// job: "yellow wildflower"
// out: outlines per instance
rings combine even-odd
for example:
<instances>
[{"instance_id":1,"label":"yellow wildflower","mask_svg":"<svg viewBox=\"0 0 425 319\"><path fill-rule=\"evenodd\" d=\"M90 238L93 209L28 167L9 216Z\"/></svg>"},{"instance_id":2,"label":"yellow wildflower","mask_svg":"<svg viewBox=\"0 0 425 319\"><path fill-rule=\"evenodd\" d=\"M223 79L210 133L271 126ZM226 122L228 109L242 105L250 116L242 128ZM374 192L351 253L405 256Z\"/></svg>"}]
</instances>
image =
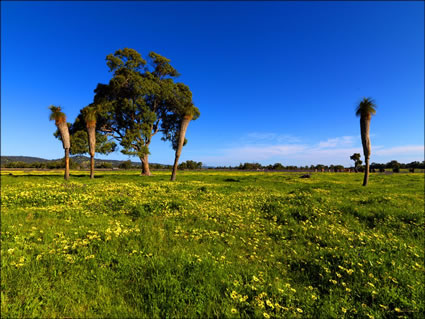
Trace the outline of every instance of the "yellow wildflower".
<instances>
[{"instance_id":1,"label":"yellow wildflower","mask_svg":"<svg viewBox=\"0 0 425 319\"><path fill-rule=\"evenodd\" d=\"M231 294L231 298L233 299L237 299L238 297L238 293L237 292L233 290Z\"/></svg>"},{"instance_id":2,"label":"yellow wildflower","mask_svg":"<svg viewBox=\"0 0 425 319\"><path fill-rule=\"evenodd\" d=\"M266 303L270 308L274 309L274 306L272 302L268 299L267 298Z\"/></svg>"}]
</instances>

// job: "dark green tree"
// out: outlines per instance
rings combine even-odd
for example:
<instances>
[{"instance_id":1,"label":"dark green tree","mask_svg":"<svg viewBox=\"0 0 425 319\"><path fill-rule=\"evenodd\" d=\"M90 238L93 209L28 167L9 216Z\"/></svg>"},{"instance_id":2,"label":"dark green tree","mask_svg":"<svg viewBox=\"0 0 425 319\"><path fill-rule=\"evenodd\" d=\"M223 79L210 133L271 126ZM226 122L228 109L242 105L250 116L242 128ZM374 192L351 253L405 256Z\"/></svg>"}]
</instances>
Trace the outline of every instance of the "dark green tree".
<instances>
[{"instance_id":1,"label":"dark green tree","mask_svg":"<svg viewBox=\"0 0 425 319\"><path fill-rule=\"evenodd\" d=\"M356 109L356 116L360 117L361 136L364 155L366 167L365 168L365 173L364 177L363 186L367 185L369 177L369 163L371 151L370 134L370 124L371 118L376 112L376 105L373 99L369 98L364 98L359 104Z\"/></svg>"},{"instance_id":2,"label":"dark green tree","mask_svg":"<svg viewBox=\"0 0 425 319\"><path fill-rule=\"evenodd\" d=\"M359 167L362 165L362 161L360 160L361 156L360 153L354 153L351 157L350 155L350 159L354 161L354 167L356 172L357 172Z\"/></svg>"},{"instance_id":3,"label":"dark green tree","mask_svg":"<svg viewBox=\"0 0 425 319\"><path fill-rule=\"evenodd\" d=\"M151 175L149 165L149 149L153 136L160 131L162 118L169 112L169 101L175 85L173 79L178 76L177 72L170 64L170 60L154 52L149 52L149 66L138 52L132 49L126 48L106 56L107 64L113 75L108 84L98 84L95 93L94 103L98 105L98 121L102 122L101 129L102 133L112 137L120 143L122 154L139 157L142 163L142 175Z\"/></svg>"},{"instance_id":4,"label":"dark green tree","mask_svg":"<svg viewBox=\"0 0 425 319\"><path fill-rule=\"evenodd\" d=\"M280 163L275 163L272 167L273 170L283 170L284 168L284 166Z\"/></svg>"},{"instance_id":5,"label":"dark green tree","mask_svg":"<svg viewBox=\"0 0 425 319\"><path fill-rule=\"evenodd\" d=\"M132 165L131 160L126 160L128 161L125 161L119 164L119 168L124 169L131 169L132 167Z\"/></svg>"},{"instance_id":6,"label":"dark green tree","mask_svg":"<svg viewBox=\"0 0 425 319\"><path fill-rule=\"evenodd\" d=\"M180 164L178 166L179 169L193 169L191 170L197 169L201 169L202 167L202 162L198 162L190 160L187 160L187 161Z\"/></svg>"}]
</instances>

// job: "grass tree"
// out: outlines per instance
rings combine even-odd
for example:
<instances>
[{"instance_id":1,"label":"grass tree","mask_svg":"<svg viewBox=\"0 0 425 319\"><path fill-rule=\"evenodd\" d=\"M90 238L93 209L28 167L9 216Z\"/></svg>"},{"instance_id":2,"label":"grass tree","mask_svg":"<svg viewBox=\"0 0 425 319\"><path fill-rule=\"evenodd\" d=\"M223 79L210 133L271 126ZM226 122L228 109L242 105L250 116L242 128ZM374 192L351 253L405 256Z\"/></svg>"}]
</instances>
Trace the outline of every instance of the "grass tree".
<instances>
[{"instance_id":1,"label":"grass tree","mask_svg":"<svg viewBox=\"0 0 425 319\"><path fill-rule=\"evenodd\" d=\"M84 109L84 118L86 125L88 136L89 151L90 157L90 178L93 179L94 177L94 161L96 146L96 109L93 107L88 107Z\"/></svg>"},{"instance_id":2,"label":"grass tree","mask_svg":"<svg viewBox=\"0 0 425 319\"><path fill-rule=\"evenodd\" d=\"M52 105L48 108L51 109L50 120L54 120L60 135L61 140L65 151L65 173L64 177L67 181L69 178L69 159L70 141L70 137L69 132L68 125L66 121L66 115L61 111L61 107Z\"/></svg>"},{"instance_id":3,"label":"grass tree","mask_svg":"<svg viewBox=\"0 0 425 319\"><path fill-rule=\"evenodd\" d=\"M364 98L359 104L356 109L356 116L360 116L360 121L361 137L364 155L365 161L365 173L364 177L363 186L365 186L368 184L369 174L369 163L371 151L370 134L370 124L371 118L376 112L376 105L373 99L369 98Z\"/></svg>"},{"instance_id":4,"label":"grass tree","mask_svg":"<svg viewBox=\"0 0 425 319\"><path fill-rule=\"evenodd\" d=\"M188 86L187 86L182 83L176 83L173 96L171 99L173 101L169 104L173 105L172 112L168 119L163 121L163 131L166 137L163 139L168 139L172 141L172 145L175 152L175 158L171 177L171 181L175 181L178 167L178 163L183 147L187 141L185 137L188 126L191 120L196 120L200 115L199 109L193 105L192 94Z\"/></svg>"},{"instance_id":5,"label":"grass tree","mask_svg":"<svg viewBox=\"0 0 425 319\"><path fill-rule=\"evenodd\" d=\"M116 143L110 139L105 135L98 132L98 126L102 125L103 119L98 117L98 106L94 104L91 104L81 109L74 123L70 126L71 144L70 154L74 155L81 154L90 154L90 178L94 178L95 156L96 153L104 154L108 154L114 151L116 147Z\"/></svg>"}]
</instances>

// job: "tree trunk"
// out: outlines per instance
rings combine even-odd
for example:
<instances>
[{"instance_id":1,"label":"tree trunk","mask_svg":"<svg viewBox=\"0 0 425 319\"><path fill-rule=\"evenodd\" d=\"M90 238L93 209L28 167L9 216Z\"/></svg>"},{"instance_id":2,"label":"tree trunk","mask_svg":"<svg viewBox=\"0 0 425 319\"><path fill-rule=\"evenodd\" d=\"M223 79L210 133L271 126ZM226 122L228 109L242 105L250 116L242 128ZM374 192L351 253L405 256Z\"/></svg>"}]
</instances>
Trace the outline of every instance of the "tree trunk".
<instances>
[{"instance_id":1,"label":"tree trunk","mask_svg":"<svg viewBox=\"0 0 425 319\"><path fill-rule=\"evenodd\" d=\"M141 175L146 176L150 176L152 175L150 171L148 158L148 154L147 154L140 158L140 159L142 163L142 171Z\"/></svg>"},{"instance_id":2,"label":"tree trunk","mask_svg":"<svg viewBox=\"0 0 425 319\"><path fill-rule=\"evenodd\" d=\"M88 125L87 128L89 143L89 151L91 159L90 160L90 178L93 179L94 177L94 161L96 142L96 137L95 124L93 125Z\"/></svg>"},{"instance_id":3,"label":"tree trunk","mask_svg":"<svg viewBox=\"0 0 425 319\"><path fill-rule=\"evenodd\" d=\"M368 182L369 176L369 159L366 159L366 164L365 173L364 177L363 186L366 186Z\"/></svg>"},{"instance_id":4,"label":"tree trunk","mask_svg":"<svg viewBox=\"0 0 425 319\"><path fill-rule=\"evenodd\" d=\"M193 116L184 116L182 120L180 130L178 142L176 151L175 155L175 159L174 163L171 177L171 181L175 181L176 179L177 170L179 158L180 157L184 142L185 138L186 131L190 121L191 121L192 117Z\"/></svg>"},{"instance_id":5,"label":"tree trunk","mask_svg":"<svg viewBox=\"0 0 425 319\"><path fill-rule=\"evenodd\" d=\"M364 155L366 166L364 179L363 184L363 186L366 186L368 182L369 174L369 162L371 151L371 147L369 135L370 128L370 124L371 116L361 116L360 120L361 132L361 136Z\"/></svg>"},{"instance_id":6,"label":"tree trunk","mask_svg":"<svg viewBox=\"0 0 425 319\"><path fill-rule=\"evenodd\" d=\"M94 171L95 165L94 156L91 155L90 162L90 178L93 179L94 179Z\"/></svg>"},{"instance_id":7,"label":"tree trunk","mask_svg":"<svg viewBox=\"0 0 425 319\"><path fill-rule=\"evenodd\" d=\"M70 137L67 123L65 121L63 122L59 122L57 125L58 129L60 133L64 149L69 149L70 147Z\"/></svg>"},{"instance_id":8,"label":"tree trunk","mask_svg":"<svg viewBox=\"0 0 425 319\"><path fill-rule=\"evenodd\" d=\"M65 180L69 180L69 148L65 148L65 174L64 176Z\"/></svg>"}]
</instances>

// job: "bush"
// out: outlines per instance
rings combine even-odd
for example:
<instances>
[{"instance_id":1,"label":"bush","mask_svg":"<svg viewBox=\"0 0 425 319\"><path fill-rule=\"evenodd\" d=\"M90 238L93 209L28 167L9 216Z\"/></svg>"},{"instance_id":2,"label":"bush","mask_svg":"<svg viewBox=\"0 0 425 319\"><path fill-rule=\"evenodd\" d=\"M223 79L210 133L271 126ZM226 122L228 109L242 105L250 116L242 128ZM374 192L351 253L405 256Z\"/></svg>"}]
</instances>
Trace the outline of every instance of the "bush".
<instances>
[{"instance_id":1,"label":"bush","mask_svg":"<svg viewBox=\"0 0 425 319\"><path fill-rule=\"evenodd\" d=\"M130 169L132 168L132 164L130 160L126 160L128 161L125 161L119 164L119 168L124 169Z\"/></svg>"},{"instance_id":2,"label":"bush","mask_svg":"<svg viewBox=\"0 0 425 319\"><path fill-rule=\"evenodd\" d=\"M96 168L111 168L114 166L110 163L106 162L101 162L97 164L96 163Z\"/></svg>"}]
</instances>

